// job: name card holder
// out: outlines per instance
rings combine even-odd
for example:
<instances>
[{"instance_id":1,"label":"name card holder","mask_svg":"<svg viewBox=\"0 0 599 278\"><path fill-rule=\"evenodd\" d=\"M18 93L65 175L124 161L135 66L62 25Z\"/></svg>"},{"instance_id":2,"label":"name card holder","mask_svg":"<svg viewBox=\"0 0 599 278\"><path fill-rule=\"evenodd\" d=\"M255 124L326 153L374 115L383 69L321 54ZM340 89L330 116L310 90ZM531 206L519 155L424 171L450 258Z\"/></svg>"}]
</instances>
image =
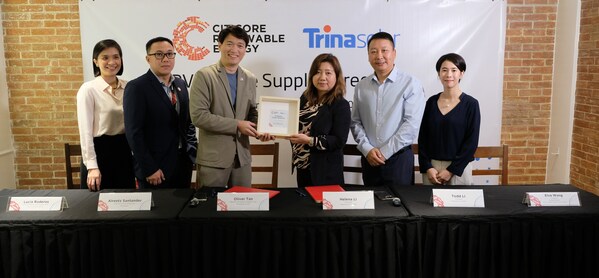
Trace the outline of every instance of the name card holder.
<instances>
[{"instance_id":1,"label":"name card holder","mask_svg":"<svg viewBox=\"0 0 599 278\"><path fill-rule=\"evenodd\" d=\"M485 207L484 198L484 194L482 189L432 189L432 193L431 202L434 207L472 207L483 208Z\"/></svg>"},{"instance_id":2,"label":"name card holder","mask_svg":"<svg viewBox=\"0 0 599 278\"><path fill-rule=\"evenodd\" d=\"M98 201L97 211L149 211L153 205L152 196L152 192L112 192L108 193L100 193Z\"/></svg>"},{"instance_id":3,"label":"name card holder","mask_svg":"<svg viewBox=\"0 0 599 278\"><path fill-rule=\"evenodd\" d=\"M63 196L52 197L44 196L39 196L35 197L9 197L8 203L6 211L61 211L65 208L68 208L68 204L66 198Z\"/></svg>"},{"instance_id":4,"label":"name card holder","mask_svg":"<svg viewBox=\"0 0 599 278\"><path fill-rule=\"evenodd\" d=\"M576 206L581 206L578 192L526 192L522 203L528 205L528 207L553 207Z\"/></svg>"},{"instance_id":5,"label":"name card holder","mask_svg":"<svg viewBox=\"0 0 599 278\"><path fill-rule=\"evenodd\" d=\"M322 192L323 196L322 207L323 210L346 210L369 209L375 209L374 204L374 194L372 190L366 191L354 191L332 192Z\"/></svg>"},{"instance_id":6,"label":"name card holder","mask_svg":"<svg viewBox=\"0 0 599 278\"><path fill-rule=\"evenodd\" d=\"M236 192L230 193L221 192L217 194L216 211L269 211L269 192L254 192L242 193Z\"/></svg>"}]
</instances>

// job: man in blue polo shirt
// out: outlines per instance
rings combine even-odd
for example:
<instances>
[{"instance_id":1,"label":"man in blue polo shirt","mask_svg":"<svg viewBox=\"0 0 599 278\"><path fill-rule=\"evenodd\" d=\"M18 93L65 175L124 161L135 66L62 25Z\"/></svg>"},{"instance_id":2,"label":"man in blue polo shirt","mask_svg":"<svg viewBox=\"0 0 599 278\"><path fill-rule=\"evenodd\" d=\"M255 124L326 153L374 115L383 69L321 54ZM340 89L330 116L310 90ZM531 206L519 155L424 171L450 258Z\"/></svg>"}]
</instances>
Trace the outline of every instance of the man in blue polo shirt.
<instances>
[{"instance_id":1,"label":"man in blue polo shirt","mask_svg":"<svg viewBox=\"0 0 599 278\"><path fill-rule=\"evenodd\" d=\"M396 52L393 37L385 32L380 32L373 35L368 42L368 57L374 73L360 81L355 88L352 116L351 130L358 148L363 154L362 161L363 181L366 186L395 185L403 185L414 184L414 156L411 146L418 134L425 104L425 97L423 88L419 80L408 74L400 71L395 65Z\"/></svg>"}]
</instances>

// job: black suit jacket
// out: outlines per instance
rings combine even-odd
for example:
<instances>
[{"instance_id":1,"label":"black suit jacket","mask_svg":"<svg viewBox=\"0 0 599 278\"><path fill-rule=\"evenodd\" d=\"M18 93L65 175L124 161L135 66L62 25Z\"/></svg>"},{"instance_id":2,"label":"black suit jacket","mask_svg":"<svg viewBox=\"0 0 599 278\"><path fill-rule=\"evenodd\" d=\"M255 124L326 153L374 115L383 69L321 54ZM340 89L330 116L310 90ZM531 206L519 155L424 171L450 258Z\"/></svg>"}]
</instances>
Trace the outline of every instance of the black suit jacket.
<instances>
[{"instance_id":1,"label":"black suit jacket","mask_svg":"<svg viewBox=\"0 0 599 278\"><path fill-rule=\"evenodd\" d=\"M125 88L123 104L126 136L135 159L135 172L137 179L144 180L161 168L166 179L166 186L171 179L176 170L180 143L184 147L192 163L195 162L197 143L195 128L191 122L189 114L189 94L184 81L178 78L174 79L172 85L176 93L180 112L177 112L156 76L149 69L146 74L128 82Z\"/></svg>"},{"instance_id":2,"label":"black suit jacket","mask_svg":"<svg viewBox=\"0 0 599 278\"><path fill-rule=\"evenodd\" d=\"M348 101L341 97L337 99L330 105L325 104L320 107L316 116L312 121L310 136L315 137L325 137L324 146L327 150L319 150L316 148L310 148L310 169L312 181L315 185L344 184L343 169L344 162L343 153L343 147L345 146L349 132L351 120L351 113ZM302 96L300 107L304 107L307 99Z\"/></svg>"}]
</instances>

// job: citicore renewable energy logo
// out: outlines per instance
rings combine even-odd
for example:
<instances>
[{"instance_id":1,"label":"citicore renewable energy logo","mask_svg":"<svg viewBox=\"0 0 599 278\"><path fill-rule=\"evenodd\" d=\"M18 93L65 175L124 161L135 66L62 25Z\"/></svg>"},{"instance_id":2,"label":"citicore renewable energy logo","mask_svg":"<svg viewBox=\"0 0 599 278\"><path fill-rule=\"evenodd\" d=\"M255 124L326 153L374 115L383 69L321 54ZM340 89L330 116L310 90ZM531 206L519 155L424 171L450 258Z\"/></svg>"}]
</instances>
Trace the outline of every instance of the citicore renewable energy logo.
<instances>
[{"instance_id":1,"label":"citicore renewable energy logo","mask_svg":"<svg viewBox=\"0 0 599 278\"><path fill-rule=\"evenodd\" d=\"M188 42L187 37L190 32L195 30L202 33L211 25L206 22L201 20L198 16L191 16L178 23L176 28L173 31L173 42L176 52L180 55L184 56L188 58L188 60L196 61L204 59L211 51L205 46L193 46Z\"/></svg>"}]
</instances>

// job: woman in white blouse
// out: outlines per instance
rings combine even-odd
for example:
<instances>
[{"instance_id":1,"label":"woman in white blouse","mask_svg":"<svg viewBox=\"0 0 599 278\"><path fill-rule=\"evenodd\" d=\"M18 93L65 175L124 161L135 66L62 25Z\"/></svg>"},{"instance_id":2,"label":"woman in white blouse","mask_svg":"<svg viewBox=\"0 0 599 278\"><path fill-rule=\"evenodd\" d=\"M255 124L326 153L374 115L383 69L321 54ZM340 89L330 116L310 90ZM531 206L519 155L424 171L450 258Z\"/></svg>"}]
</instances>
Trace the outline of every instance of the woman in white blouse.
<instances>
[{"instance_id":1,"label":"woman in white blouse","mask_svg":"<svg viewBox=\"0 0 599 278\"><path fill-rule=\"evenodd\" d=\"M122 49L117 42L107 38L97 43L93 50L93 68L96 78L83 84L77 94L77 112L83 163L82 180L81 185L83 189L86 185L92 192L106 188L135 188L135 182L132 155L124 133L123 99L124 89L127 82L117 77L123 73Z\"/></svg>"}]
</instances>

